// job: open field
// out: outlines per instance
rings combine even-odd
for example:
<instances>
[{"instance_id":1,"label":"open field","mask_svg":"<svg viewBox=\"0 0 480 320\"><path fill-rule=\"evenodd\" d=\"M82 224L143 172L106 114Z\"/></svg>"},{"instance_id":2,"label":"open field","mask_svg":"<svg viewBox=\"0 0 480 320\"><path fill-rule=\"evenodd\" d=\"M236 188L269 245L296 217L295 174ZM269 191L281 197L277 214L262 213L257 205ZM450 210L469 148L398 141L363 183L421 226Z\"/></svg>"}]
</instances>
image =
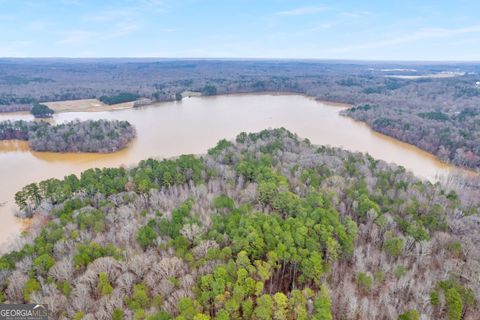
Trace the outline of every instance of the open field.
<instances>
[{"instance_id":1,"label":"open field","mask_svg":"<svg viewBox=\"0 0 480 320\"><path fill-rule=\"evenodd\" d=\"M127 109L133 107L134 102L127 102L119 104L112 105L108 105L103 103L97 99L81 99L77 100L58 101L48 102L43 103L56 112L96 112L116 110Z\"/></svg>"}]
</instances>

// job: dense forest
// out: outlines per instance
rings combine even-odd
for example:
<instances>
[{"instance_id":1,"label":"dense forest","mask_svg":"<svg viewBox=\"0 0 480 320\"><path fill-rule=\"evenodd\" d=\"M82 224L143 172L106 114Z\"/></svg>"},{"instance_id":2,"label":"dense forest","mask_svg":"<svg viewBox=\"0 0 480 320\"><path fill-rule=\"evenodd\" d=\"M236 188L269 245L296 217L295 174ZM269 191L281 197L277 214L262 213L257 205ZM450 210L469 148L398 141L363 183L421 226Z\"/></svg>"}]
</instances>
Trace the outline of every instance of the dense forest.
<instances>
[{"instance_id":1,"label":"dense forest","mask_svg":"<svg viewBox=\"0 0 480 320\"><path fill-rule=\"evenodd\" d=\"M30 121L8 121L0 122L0 140L7 140L16 139L28 141L30 148L35 151L66 152L95 152L104 153L113 152L126 147L129 142L137 135L135 129L128 121L87 120L89 121L75 121L54 125L44 122Z\"/></svg>"},{"instance_id":2,"label":"dense forest","mask_svg":"<svg viewBox=\"0 0 480 320\"><path fill-rule=\"evenodd\" d=\"M147 101L169 101L181 99L183 91L195 91L207 95L234 93L276 91L300 93L321 99L352 104L359 108L344 114L367 123L376 130L415 145L434 154L443 160L457 165L476 169L480 169L480 65L467 63L457 64L435 63L437 64L339 61L296 61L216 60L101 59L0 59L0 111L30 110L33 103L88 98L98 98L106 104L119 103L143 98Z\"/></svg>"},{"instance_id":3,"label":"dense forest","mask_svg":"<svg viewBox=\"0 0 480 320\"><path fill-rule=\"evenodd\" d=\"M432 111L428 111L414 107L402 106L389 108L367 104L352 108L343 114L358 120L367 122L375 130L406 142L416 145L425 150L434 154L443 161L450 162L458 166L480 169L480 108L469 107L457 109L449 107L431 109Z\"/></svg>"},{"instance_id":4,"label":"dense forest","mask_svg":"<svg viewBox=\"0 0 480 320\"><path fill-rule=\"evenodd\" d=\"M61 180L51 179L26 186L14 196L22 213L33 217L29 230L16 243L12 251L0 258L0 302L17 303L47 303L54 319L176 319L180 320L229 319L390 319L408 320L421 319L476 320L480 311L479 190L460 190L419 180L402 168L374 159L368 155L322 146L315 146L284 129L274 129L252 134L242 133L233 142L222 140L203 157L184 155L172 160L145 160L130 168L90 169L78 176L70 175Z\"/></svg>"}]
</instances>

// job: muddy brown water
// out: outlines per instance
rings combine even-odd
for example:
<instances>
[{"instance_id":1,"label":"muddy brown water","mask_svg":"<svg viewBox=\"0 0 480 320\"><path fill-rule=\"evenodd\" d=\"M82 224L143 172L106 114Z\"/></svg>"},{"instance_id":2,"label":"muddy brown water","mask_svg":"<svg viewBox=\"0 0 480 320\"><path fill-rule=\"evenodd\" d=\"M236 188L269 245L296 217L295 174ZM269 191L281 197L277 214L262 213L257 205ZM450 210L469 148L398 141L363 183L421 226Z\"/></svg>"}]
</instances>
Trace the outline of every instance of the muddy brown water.
<instances>
[{"instance_id":1,"label":"muddy brown water","mask_svg":"<svg viewBox=\"0 0 480 320\"><path fill-rule=\"evenodd\" d=\"M188 153L199 154L204 153L221 138L233 139L239 132L254 132L267 128L284 127L302 137L309 138L312 143L343 148L354 151L367 152L376 158L401 165L420 177L434 181L438 175L446 175L455 168L438 160L432 155L413 146L375 132L364 124L339 115L340 111L347 107L317 101L304 96L287 94L248 94L207 97L197 97L187 98L180 102L161 103L142 108L103 112L75 112L59 113L54 116L53 122L59 123L73 120L104 119L127 120L137 128L137 137L126 149L110 154L68 154L30 151L26 142L18 141L0 141L0 243L7 243L21 232L22 224L14 215L16 208L14 201L14 193L29 183L39 181L53 177L60 178L72 173L77 174L91 167L108 167L134 164L149 157L164 158ZM31 120L31 116L27 114L0 114L0 120Z\"/></svg>"}]
</instances>

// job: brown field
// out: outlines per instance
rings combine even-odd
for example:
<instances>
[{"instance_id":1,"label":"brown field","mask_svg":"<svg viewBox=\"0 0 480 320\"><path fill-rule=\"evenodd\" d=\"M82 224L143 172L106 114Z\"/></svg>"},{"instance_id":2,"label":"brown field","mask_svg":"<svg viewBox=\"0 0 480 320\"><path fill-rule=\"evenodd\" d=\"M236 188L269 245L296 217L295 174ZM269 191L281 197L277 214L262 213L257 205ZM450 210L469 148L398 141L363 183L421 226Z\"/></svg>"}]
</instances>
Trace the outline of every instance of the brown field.
<instances>
[{"instance_id":1,"label":"brown field","mask_svg":"<svg viewBox=\"0 0 480 320\"><path fill-rule=\"evenodd\" d=\"M43 103L52 109L56 112L95 112L115 110L126 109L133 107L134 102L128 102L119 104L111 105L107 105L96 99L82 99L78 100L71 100L63 101L49 102Z\"/></svg>"}]
</instances>

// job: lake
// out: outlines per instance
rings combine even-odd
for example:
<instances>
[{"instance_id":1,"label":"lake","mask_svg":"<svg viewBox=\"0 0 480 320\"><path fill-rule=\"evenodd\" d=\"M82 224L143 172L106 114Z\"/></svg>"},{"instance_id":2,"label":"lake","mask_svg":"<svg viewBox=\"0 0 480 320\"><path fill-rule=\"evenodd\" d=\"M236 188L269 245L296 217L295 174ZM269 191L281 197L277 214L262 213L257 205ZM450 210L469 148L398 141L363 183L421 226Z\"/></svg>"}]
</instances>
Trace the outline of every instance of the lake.
<instances>
[{"instance_id":1,"label":"lake","mask_svg":"<svg viewBox=\"0 0 480 320\"><path fill-rule=\"evenodd\" d=\"M334 146L354 151L367 152L376 158L399 164L421 177L434 181L438 175L446 175L455 168L438 160L432 155L413 146L375 132L364 124L339 115L340 111L347 107L317 101L301 95L281 94L245 94L208 97L197 97L187 98L180 102L161 103L141 108L102 112L69 112L55 114L53 122L59 123L76 119L110 119L127 120L137 128L137 137L126 149L110 154L67 154L43 152L30 152L27 142L17 141L0 141L0 243L6 243L20 232L22 225L14 216L15 209L14 194L27 184L53 177L60 178L72 173L77 174L91 167L108 167L134 164L149 157L164 158L190 153L203 154L219 140L223 138L232 139L240 132L254 132L269 128L284 127L302 137L310 139L313 144ZM32 120L29 114L0 114L0 121L9 120Z\"/></svg>"}]
</instances>

